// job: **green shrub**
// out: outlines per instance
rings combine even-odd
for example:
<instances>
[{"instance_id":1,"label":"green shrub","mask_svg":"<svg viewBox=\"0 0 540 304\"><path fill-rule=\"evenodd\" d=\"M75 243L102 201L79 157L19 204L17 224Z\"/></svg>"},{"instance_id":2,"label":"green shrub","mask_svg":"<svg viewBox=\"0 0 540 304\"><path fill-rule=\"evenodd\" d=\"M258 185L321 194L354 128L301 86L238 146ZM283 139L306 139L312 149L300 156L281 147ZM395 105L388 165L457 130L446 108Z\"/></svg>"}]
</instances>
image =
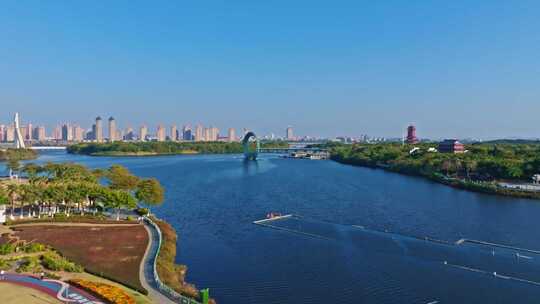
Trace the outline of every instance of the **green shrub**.
<instances>
[{"instance_id":1,"label":"green shrub","mask_svg":"<svg viewBox=\"0 0 540 304\"><path fill-rule=\"evenodd\" d=\"M37 273L42 271L43 269L41 265L38 257L24 257L26 258L22 259L21 263L17 269L16 271L19 272L26 272Z\"/></svg>"},{"instance_id":2,"label":"green shrub","mask_svg":"<svg viewBox=\"0 0 540 304\"><path fill-rule=\"evenodd\" d=\"M134 221L137 219L135 217L131 216L127 216L126 220L129 221Z\"/></svg>"},{"instance_id":3,"label":"green shrub","mask_svg":"<svg viewBox=\"0 0 540 304\"><path fill-rule=\"evenodd\" d=\"M0 246L0 255L6 255L15 252L16 248L16 247L14 244L10 243L6 243L1 245Z\"/></svg>"},{"instance_id":4,"label":"green shrub","mask_svg":"<svg viewBox=\"0 0 540 304\"><path fill-rule=\"evenodd\" d=\"M31 243L24 246L24 250L26 253L30 253L41 252L46 250L46 246L44 244L38 243Z\"/></svg>"},{"instance_id":5,"label":"green shrub","mask_svg":"<svg viewBox=\"0 0 540 304\"><path fill-rule=\"evenodd\" d=\"M11 264L8 260L0 259L0 270L9 270L7 269L11 268Z\"/></svg>"},{"instance_id":6,"label":"green shrub","mask_svg":"<svg viewBox=\"0 0 540 304\"><path fill-rule=\"evenodd\" d=\"M66 259L58 254L53 252L50 252L42 256L42 263L44 267L50 270L56 271L77 272L81 272L85 269L83 267L72 262Z\"/></svg>"}]
</instances>

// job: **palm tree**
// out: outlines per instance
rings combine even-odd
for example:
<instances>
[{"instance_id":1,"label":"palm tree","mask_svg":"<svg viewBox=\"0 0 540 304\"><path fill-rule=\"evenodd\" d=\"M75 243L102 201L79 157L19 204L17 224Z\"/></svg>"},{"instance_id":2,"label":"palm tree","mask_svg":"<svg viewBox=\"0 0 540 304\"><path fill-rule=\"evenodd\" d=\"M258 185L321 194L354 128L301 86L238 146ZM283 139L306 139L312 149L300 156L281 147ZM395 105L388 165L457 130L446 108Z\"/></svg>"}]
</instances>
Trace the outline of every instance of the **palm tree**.
<instances>
[{"instance_id":1,"label":"palm tree","mask_svg":"<svg viewBox=\"0 0 540 304\"><path fill-rule=\"evenodd\" d=\"M7 192L9 200L11 204L11 209L10 216L11 220L14 220L15 204L15 199L19 191L19 185L15 183L12 182L8 184L7 188Z\"/></svg>"}]
</instances>

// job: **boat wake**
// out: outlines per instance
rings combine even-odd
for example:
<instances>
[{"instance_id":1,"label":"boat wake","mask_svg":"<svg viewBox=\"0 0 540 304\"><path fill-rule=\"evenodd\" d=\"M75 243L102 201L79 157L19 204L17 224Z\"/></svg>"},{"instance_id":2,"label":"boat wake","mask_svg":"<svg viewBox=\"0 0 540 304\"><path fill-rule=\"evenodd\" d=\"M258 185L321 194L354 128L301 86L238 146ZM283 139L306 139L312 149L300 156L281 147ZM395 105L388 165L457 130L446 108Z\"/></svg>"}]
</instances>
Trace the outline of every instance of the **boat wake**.
<instances>
[{"instance_id":1,"label":"boat wake","mask_svg":"<svg viewBox=\"0 0 540 304\"><path fill-rule=\"evenodd\" d=\"M344 242L368 253L379 253L406 256L429 262L441 263L452 269L458 269L507 280L534 285L540 287L540 251L484 241L469 239L463 239L453 242L427 237L405 235L387 231L379 231L366 228L360 225L346 225L313 219L291 214L270 217L252 222L256 225L302 236L337 242Z\"/></svg>"}]
</instances>

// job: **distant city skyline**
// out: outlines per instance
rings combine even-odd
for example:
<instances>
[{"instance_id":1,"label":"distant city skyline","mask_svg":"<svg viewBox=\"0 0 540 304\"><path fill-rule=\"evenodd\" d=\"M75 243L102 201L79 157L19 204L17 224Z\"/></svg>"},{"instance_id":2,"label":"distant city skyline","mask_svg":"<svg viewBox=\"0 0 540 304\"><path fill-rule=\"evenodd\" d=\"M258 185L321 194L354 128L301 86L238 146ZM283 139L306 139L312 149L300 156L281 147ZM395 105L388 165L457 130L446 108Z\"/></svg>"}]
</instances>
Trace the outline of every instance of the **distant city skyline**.
<instances>
[{"instance_id":1,"label":"distant city skyline","mask_svg":"<svg viewBox=\"0 0 540 304\"><path fill-rule=\"evenodd\" d=\"M127 11L124 3L96 1L75 4L68 1L31 1L29 3L6 1L0 14L2 47L0 55L0 80L0 105L17 107L0 113L0 121L9 122L14 111L21 112L23 120L45 125L49 130L61 122L76 122L88 128L92 116L102 115L104 128L112 115L123 128L128 123L136 129L143 124L150 126L190 123L218 126L222 131L231 126L253 128L260 134L282 133L283 126L293 125L297 134L327 137L368 135L398 138L409 123L416 124L419 138L505 138L510 137L539 138L538 119L540 112L539 63L540 40L535 39L540 22L537 17L540 3L533 2L522 5L501 1L472 2L468 1L403 3L348 1L334 3L303 0L241 3L229 2L216 3L163 1L132 4Z\"/></svg>"}]
</instances>

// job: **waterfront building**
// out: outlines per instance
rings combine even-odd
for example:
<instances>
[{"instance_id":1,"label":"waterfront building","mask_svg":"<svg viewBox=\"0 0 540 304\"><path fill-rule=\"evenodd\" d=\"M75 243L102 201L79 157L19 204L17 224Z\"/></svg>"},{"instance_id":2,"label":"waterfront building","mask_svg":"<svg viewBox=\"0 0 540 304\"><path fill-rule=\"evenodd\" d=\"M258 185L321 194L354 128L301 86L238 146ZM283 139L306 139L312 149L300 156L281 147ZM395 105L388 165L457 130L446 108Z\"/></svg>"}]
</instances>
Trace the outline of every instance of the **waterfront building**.
<instances>
[{"instance_id":1,"label":"waterfront building","mask_svg":"<svg viewBox=\"0 0 540 304\"><path fill-rule=\"evenodd\" d=\"M463 153L465 152L464 145L457 140L455 139L447 139L440 143L439 142L438 151L441 153Z\"/></svg>"},{"instance_id":2,"label":"waterfront building","mask_svg":"<svg viewBox=\"0 0 540 304\"><path fill-rule=\"evenodd\" d=\"M33 133L34 133L32 138L38 141L42 141L46 140L46 134L45 127L43 126L39 126L35 128L34 127Z\"/></svg>"},{"instance_id":3,"label":"waterfront building","mask_svg":"<svg viewBox=\"0 0 540 304\"><path fill-rule=\"evenodd\" d=\"M179 140L178 139L178 134L177 127L176 125L172 125L170 131L170 140L175 141Z\"/></svg>"},{"instance_id":4,"label":"waterfront building","mask_svg":"<svg viewBox=\"0 0 540 304\"><path fill-rule=\"evenodd\" d=\"M68 124L64 124L62 127L62 134L61 139L64 141L72 141L73 139L73 130Z\"/></svg>"},{"instance_id":5,"label":"waterfront building","mask_svg":"<svg viewBox=\"0 0 540 304\"><path fill-rule=\"evenodd\" d=\"M13 142L15 139L15 127L12 125L8 125L10 126L7 126L5 134L5 141L8 142Z\"/></svg>"},{"instance_id":6,"label":"waterfront building","mask_svg":"<svg viewBox=\"0 0 540 304\"><path fill-rule=\"evenodd\" d=\"M73 126L73 132L72 130L73 136L72 140L75 141L79 142L83 141L84 137L84 133L86 131L81 127L77 125Z\"/></svg>"},{"instance_id":7,"label":"waterfront building","mask_svg":"<svg viewBox=\"0 0 540 304\"><path fill-rule=\"evenodd\" d=\"M26 140L31 140L33 139L32 132L33 128L31 123L28 123L23 133L25 141Z\"/></svg>"},{"instance_id":8,"label":"waterfront building","mask_svg":"<svg viewBox=\"0 0 540 304\"><path fill-rule=\"evenodd\" d=\"M6 127L5 125L0 125L0 142L4 142L5 141L5 137Z\"/></svg>"},{"instance_id":9,"label":"waterfront building","mask_svg":"<svg viewBox=\"0 0 540 304\"><path fill-rule=\"evenodd\" d=\"M103 142L103 129L102 120L100 116L97 116L95 122L95 131L94 133L95 137L95 141L99 143Z\"/></svg>"},{"instance_id":10,"label":"waterfront building","mask_svg":"<svg viewBox=\"0 0 540 304\"><path fill-rule=\"evenodd\" d=\"M111 116L108 121L109 135L109 142L114 142L117 138L117 133L116 122L114 118L114 117Z\"/></svg>"},{"instance_id":11,"label":"waterfront building","mask_svg":"<svg viewBox=\"0 0 540 304\"><path fill-rule=\"evenodd\" d=\"M27 140L27 128L26 126L22 126L21 125L20 130L23 140Z\"/></svg>"},{"instance_id":12,"label":"waterfront building","mask_svg":"<svg viewBox=\"0 0 540 304\"><path fill-rule=\"evenodd\" d=\"M146 125L142 125L140 129L140 133L139 136L140 141L145 141L148 135L148 129Z\"/></svg>"},{"instance_id":13,"label":"waterfront building","mask_svg":"<svg viewBox=\"0 0 540 304\"><path fill-rule=\"evenodd\" d=\"M294 137L293 128L290 126L288 126L286 130L286 139L288 140L292 140L296 139Z\"/></svg>"},{"instance_id":14,"label":"waterfront building","mask_svg":"<svg viewBox=\"0 0 540 304\"><path fill-rule=\"evenodd\" d=\"M53 131L53 136L52 136L54 140L58 141L62 139L62 131L61 126L57 125Z\"/></svg>"},{"instance_id":15,"label":"waterfront building","mask_svg":"<svg viewBox=\"0 0 540 304\"><path fill-rule=\"evenodd\" d=\"M407 134L405 142L408 144L414 144L418 143L418 140L416 136L416 127L413 125L409 125L407 128Z\"/></svg>"},{"instance_id":16,"label":"waterfront building","mask_svg":"<svg viewBox=\"0 0 540 304\"><path fill-rule=\"evenodd\" d=\"M131 141L135 140L135 134L133 128L129 127L128 127L125 132L124 136L123 137L122 136L123 140Z\"/></svg>"},{"instance_id":17,"label":"waterfront building","mask_svg":"<svg viewBox=\"0 0 540 304\"><path fill-rule=\"evenodd\" d=\"M238 139L236 139L236 134L235 134L236 132L234 128L229 128L228 131L228 136L227 140L230 142L234 142Z\"/></svg>"},{"instance_id":18,"label":"waterfront building","mask_svg":"<svg viewBox=\"0 0 540 304\"><path fill-rule=\"evenodd\" d=\"M209 132L211 133L209 134L210 138L206 140L208 141L218 141L219 135L219 129L215 127L210 127Z\"/></svg>"},{"instance_id":19,"label":"waterfront building","mask_svg":"<svg viewBox=\"0 0 540 304\"><path fill-rule=\"evenodd\" d=\"M157 141L161 142L166 140L166 131L163 125L159 124L161 125L158 125L156 135Z\"/></svg>"},{"instance_id":20,"label":"waterfront building","mask_svg":"<svg viewBox=\"0 0 540 304\"><path fill-rule=\"evenodd\" d=\"M204 128L203 142L204 141L210 141L210 128Z\"/></svg>"},{"instance_id":21,"label":"waterfront building","mask_svg":"<svg viewBox=\"0 0 540 304\"><path fill-rule=\"evenodd\" d=\"M193 136L191 128L189 125L184 125L182 132L182 136L183 140L188 141L189 141L193 140Z\"/></svg>"},{"instance_id":22,"label":"waterfront building","mask_svg":"<svg viewBox=\"0 0 540 304\"><path fill-rule=\"evenodd\" d=\"M204 141L203 126L199 125L197 125L195 132L195 141Z\"/></svg>"}]
</instances>

